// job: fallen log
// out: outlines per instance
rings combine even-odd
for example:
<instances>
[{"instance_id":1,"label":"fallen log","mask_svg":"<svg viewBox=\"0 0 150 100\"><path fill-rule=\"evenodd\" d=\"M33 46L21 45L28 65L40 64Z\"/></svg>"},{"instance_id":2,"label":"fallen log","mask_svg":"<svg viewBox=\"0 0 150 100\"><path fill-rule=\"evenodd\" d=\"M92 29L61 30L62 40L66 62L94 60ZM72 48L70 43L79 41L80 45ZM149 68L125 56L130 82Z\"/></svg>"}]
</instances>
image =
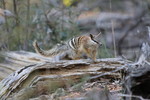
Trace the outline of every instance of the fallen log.
<instances>
[{"instance_id":1,"label":"fallen log","mask_svg":"<svg viewBox=\"0 0 150 100\"><path fill-rule=\"evenodd\" d=\"M27 54L32 54L27 52L22 51L20 52L12 52L13 56L9 51L9 57L7 54L6 57L10 59L6 59L7 61L11 59L18 60L19 61L14 63L17 65L17 63L21 65L23 61L23 66L22 66L12 74L5 78L0 82L0 87L1 91L0 92L0 96L1 100L4 100L9 98L11 100L15 100L17 97L17 100L25 100L27 99L36 97L42 94L50 94L54 92L57 89L61 87L69 87L77 82L82 81L81 79L91 76L102 74L106 72L114 70L125 64L125 62L120 58L115 58L99 59L98 58L96 63L92 63L88 60L63 60L56 62L50 62L50 58L46 58L42 59L43 58L37 57L34 61L34 59L30 60L36 56L31 56L27 57ZM118 70L114 73L110 73L103 76L107 79L118 79L122 78ZM24 62L28 62L26 66ZM42 60L37 60L37 59L41 59ZM24 56L22 52L24 52ZM100 79L100 77L97 78Z\"/></svg>"}]
</instances>

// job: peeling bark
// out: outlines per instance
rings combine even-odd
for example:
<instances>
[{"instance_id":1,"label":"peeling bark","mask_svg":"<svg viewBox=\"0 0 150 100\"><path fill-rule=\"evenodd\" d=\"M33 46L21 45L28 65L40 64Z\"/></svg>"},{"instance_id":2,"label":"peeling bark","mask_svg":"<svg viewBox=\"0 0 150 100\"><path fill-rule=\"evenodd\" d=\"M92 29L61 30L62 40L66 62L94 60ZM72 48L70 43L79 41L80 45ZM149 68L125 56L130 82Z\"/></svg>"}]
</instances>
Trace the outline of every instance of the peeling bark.
<instances>
[{"instance_id":1,"label":"peeling bark","mask_svg":"<svg viewBox=\"0 0 150 100\"><path fill-rule=\"evenodd\" d=\"M119 67L124 65L126 63L120 58L115 58L97 59L97 63L91 63L90 60L63 60L56 62L49 60L53 58L49 58L41 57L33 53L22 51L18 52L8 52L6 56L6 62L9 62L9 64L19 65L20 68L10 75L2 80L0 83L1 90L0 93L0 98L3 100L7 99L5 98L10 98L10 100L15 99L19 100L23 100L38 96L42 94L49 94L53 93L56 89L64 87L69 87L77 82L79 82L84 78L89 77L88 79L92 76L103 74L109 71L112 71L119 68ZM121 77L119 70L115 72L104 75L105 78L112 79L120 79ZM102 77L96 77L99 79L104 76L100 76ZM7 64L6 67L8 67Z\"/></svg>"}]
</instances>

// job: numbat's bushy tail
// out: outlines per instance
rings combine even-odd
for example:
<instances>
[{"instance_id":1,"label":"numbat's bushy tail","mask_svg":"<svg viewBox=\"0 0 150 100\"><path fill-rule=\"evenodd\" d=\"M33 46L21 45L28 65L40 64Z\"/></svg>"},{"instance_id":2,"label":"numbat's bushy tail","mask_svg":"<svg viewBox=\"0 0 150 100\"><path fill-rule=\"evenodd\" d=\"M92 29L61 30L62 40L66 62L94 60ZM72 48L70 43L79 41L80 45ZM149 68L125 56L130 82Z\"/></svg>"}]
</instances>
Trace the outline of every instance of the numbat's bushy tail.
<instances>
[{"instance_id":1,"label":"numbat's bushy tail","mask_svg":"<svg viewBox=\"0 0 150 100\"><path fill-rule=\"evenodd\" d=\"M61 53L68 51L68 50L71 51L70 54L73 60L74 59L79 59L81 55L82 54L84 53L85 54L93 60L95 61L96 59L97 50L99 45L103 45L102 44L101 42L97 42L95 39L95 36L90 34L91 35L85 35L73 38L64 44L57 45L53 48L49 50L46 51L46 50L41 49L38 45L36 41L33 42L33 46L34 46L36 52L44 56L54 56Z\"/></svg>"},{"instance_id":2,"label":"numbat's bushy tail","mask_svg":"<svg viewBox=\"0 0 150 100\"><path fill-rule=\"evenodd\" d=\"M36 39L33 43L33 45L35 49L36 52L41 55L49 57L54 56L58 54L62 53L67 50L68 50L68 49L67 45L62 44L64 45L57 45L53 48L49 50L44 50L39 47L37 42Z\"/></svg>"}]
</instances>

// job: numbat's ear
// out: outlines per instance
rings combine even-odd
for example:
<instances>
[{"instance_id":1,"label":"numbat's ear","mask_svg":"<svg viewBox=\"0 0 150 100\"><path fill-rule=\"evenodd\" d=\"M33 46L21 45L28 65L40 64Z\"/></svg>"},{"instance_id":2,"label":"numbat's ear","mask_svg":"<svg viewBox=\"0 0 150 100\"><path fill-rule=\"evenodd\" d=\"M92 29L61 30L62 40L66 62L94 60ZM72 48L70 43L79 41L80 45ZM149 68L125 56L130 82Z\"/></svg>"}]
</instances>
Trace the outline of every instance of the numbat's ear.
<instances>
[{"instance_id":1,"label":"numbat's ear","mask_svg":"<svg viewBox=\"0 0 150 100\"><path fill-rule=\"evenodd\" d=\"M99 34L95 35L90 34L90 37L93 38L91 39L96 38L101 35L101 31Z\"/></svg>"},{"instance_id":2,"label":"numbat's ear","mask_svg":"<svg viewBox=\"0 0 150 100\"><path fill-rule=\"evenodd\" d=\"M94 37L94 35L90 34L91 39L95 38Z\"/></svg>"}]
</instances>

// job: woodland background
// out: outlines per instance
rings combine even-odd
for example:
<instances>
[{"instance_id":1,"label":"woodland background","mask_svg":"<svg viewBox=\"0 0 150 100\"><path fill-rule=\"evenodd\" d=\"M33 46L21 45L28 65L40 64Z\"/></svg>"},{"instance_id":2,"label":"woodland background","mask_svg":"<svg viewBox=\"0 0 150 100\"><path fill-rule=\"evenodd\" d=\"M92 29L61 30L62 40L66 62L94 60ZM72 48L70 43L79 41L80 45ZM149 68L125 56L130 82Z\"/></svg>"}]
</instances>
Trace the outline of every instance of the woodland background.
<instances>
[{"instance_id":1,"label":"woodland background","mask_svg":"<svg viewBox=\"0 0 150 100\"><path fill-rule=\"evenodd\" d=\"M65 41L75 36L88 33L97 34L101 31L102 35L98 40L102 41L103 45L99 50L99 57L104 58L109 57L113 57L122 55L130 59L136 59L139 55L139 51L142 43L149 40L148 27L150 23L150 0L0 0L0 8L7 9L14 13L15 17L10 18L6 18L6 23L0 26L0 51L14 51L19 50L34 51L33 49L32 42L36 39L41 47L45 49L49 49L50 48L61 41Z\"/></svg>"}]
</instances>

